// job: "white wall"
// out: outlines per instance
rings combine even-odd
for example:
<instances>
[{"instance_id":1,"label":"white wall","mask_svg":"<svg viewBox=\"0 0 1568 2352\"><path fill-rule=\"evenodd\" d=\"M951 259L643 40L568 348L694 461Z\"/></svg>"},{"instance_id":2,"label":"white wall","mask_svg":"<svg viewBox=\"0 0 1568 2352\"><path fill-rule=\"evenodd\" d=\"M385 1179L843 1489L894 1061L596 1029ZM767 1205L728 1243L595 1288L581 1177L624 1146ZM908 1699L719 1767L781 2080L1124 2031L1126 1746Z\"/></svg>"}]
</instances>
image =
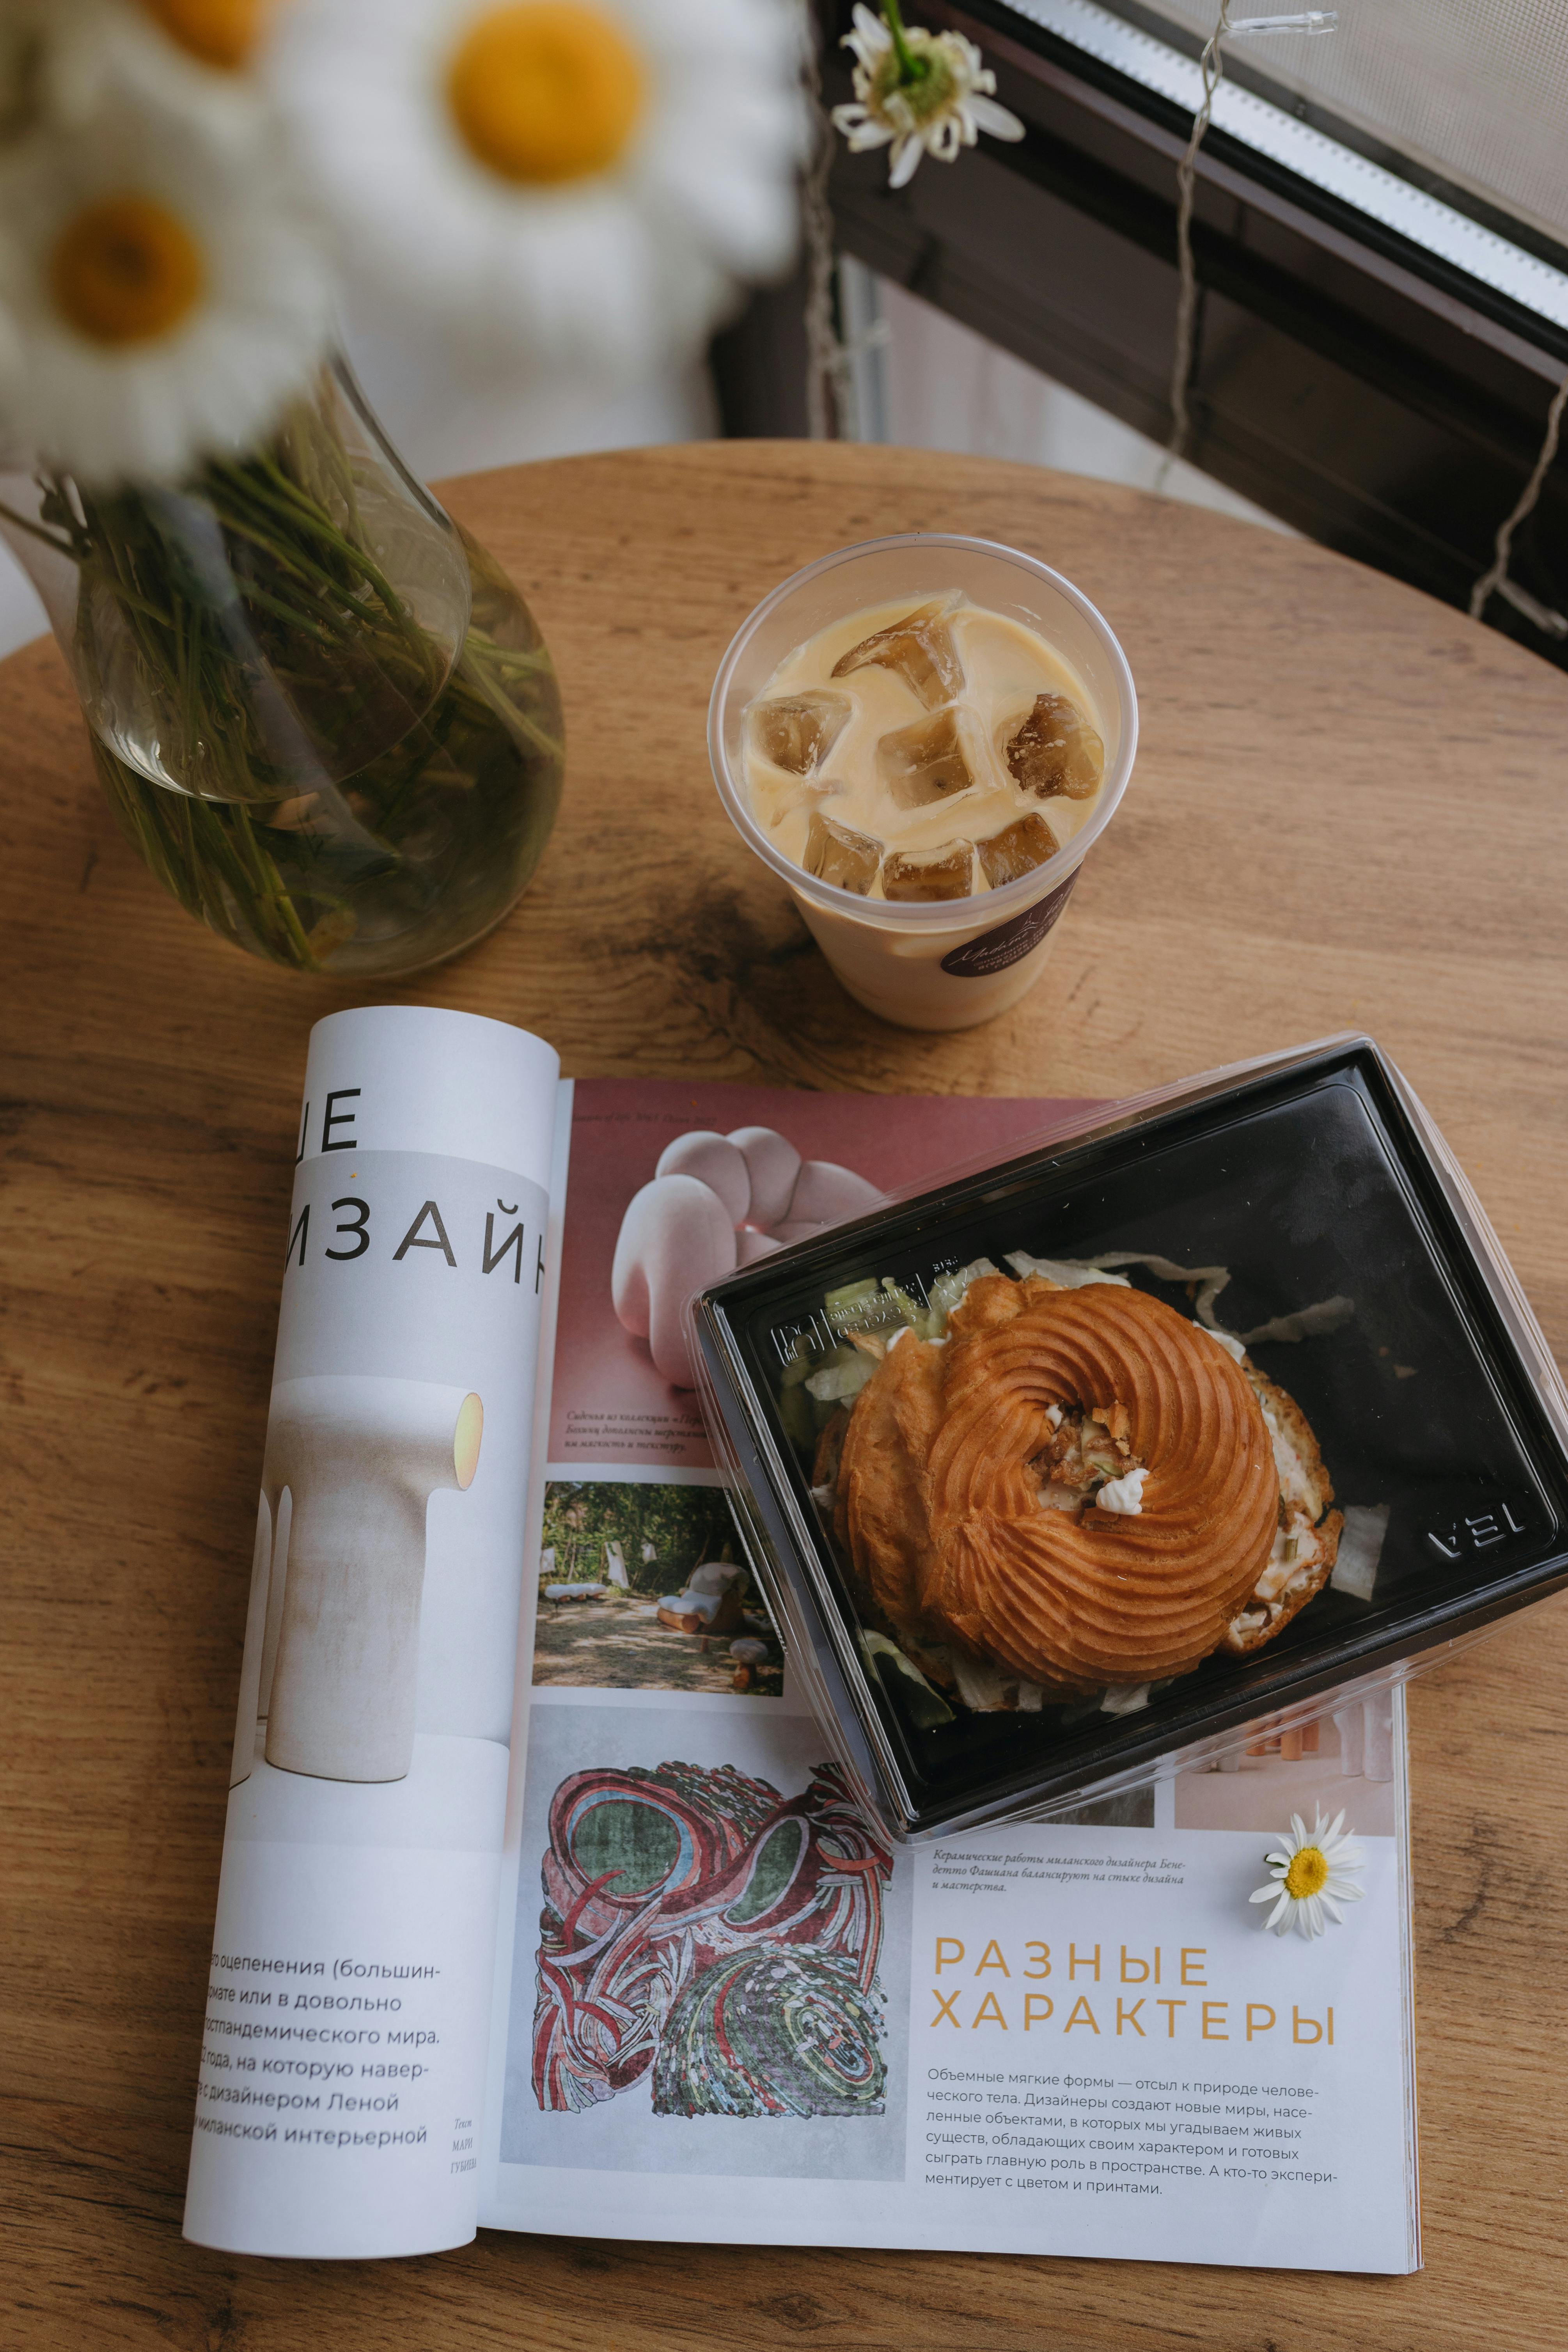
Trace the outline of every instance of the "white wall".
<instances>
[{"instance_id":1,"label":"white wall","mask_svg":"<svg viewBox=\"0 0 1568 2352\"><path fill-rule=\"evenodd\" d=\"M42 608L24 572L5 548L0 546L0 657L45 632L47 625Z\"/></svg>"}]
</instances>

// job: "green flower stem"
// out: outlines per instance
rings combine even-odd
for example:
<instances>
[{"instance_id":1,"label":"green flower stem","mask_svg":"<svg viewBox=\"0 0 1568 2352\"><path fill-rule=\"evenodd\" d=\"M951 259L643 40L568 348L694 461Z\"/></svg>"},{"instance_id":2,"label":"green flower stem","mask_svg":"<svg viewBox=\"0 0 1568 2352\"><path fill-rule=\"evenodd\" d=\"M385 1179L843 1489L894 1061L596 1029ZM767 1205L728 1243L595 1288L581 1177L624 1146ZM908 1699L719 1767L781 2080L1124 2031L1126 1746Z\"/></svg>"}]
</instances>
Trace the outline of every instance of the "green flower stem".
<instances>
[{"instance_id":1,"label":"green flower stem","mask_svg":"<svg viewBox=\"0 0 1568 2352\"><path fill-rule=\"evenodd\" d=\"M270 919L269 927L281 932L291 950L289 960L310 969L315 961L303 928L285 889L275 863L256 838L249 811L242 806L235 812L235 828L262 904Z\"/></svg>"},{"instance_id":2,"label":"green flower stem","mask_svg":"<svg viewBox=\"0 0 1568 2352\"><path fill-rule=\"evenodd\" d=\"M278 488L270 501L299 517L297 527L308 530L360 572L384 605L389 618L415 633L417 628L395 591L363 549L358 548L331 523L330 517L290 481L273 458L257 461ZM257 494L267 499L268 494L263 486L256 485Z\"/></svg>"},{"instance_id":3,"label":"green flower stem","mask_svg":"<svg viewBox=\"0 0 1568 2352\"><path fill-rule=\"evenodd\" d=\"M331 646L335 642L342 642L348 633L345 625L335 628L323 625L322 621L301 612L295 606L250 582L246 590L246 602L299 629L324 646Z\"/></svg>"},{"instance_id":4,"label":"green flower stem","mask_svg":"<svg viewBox=\"0 0 1568 2352\"><path fill-rule=\"evenodd\" d=\"M385 794L377 812L379 828L384 831L394 825L402 814L409 793L424 778L434 755L445 748L449 734L459 715L458 696L447 694L421 727L413 731L420 740L409 747L402 772Z\"/></svg>"},{"instance_id":5,"label":"green flower stem","mask_svg":"<svg viewBox=\"0 0 1568 2352\"><path fill-rule=\"evenodd\" d=\"M559 738L538 727L502 681L507 673L519 671L523 666L475 631L470 634L468 668L479 693L471 698L480 705L474 716L481 725L499 714L508 728L545 758L561 760L564 749ZM542 655L531 660L549 659Z\"/></svg>"},{"instance_id":6,"label":"green flower stem","mask_svg":"<svg viewBox=\"0 0 1568 2352\"><path fill-rule=\"evenodd\" d=\"M70 541L58 539L49 530L16 511L0 500L0 521L37 541L66 560L75 560L76 549Z\"/></svg>"},{"instance_id":7,"label":"green flower stem","mask_svg":"<svg viewBox=\"0 0 1568 2352\"><path fill-rule=\"evenodd\" d=\"M387 970L416 942L433 958L467 941L501 913L531 868L553 814L563 756L553 670L510 582L464 535L473 614L460 646L430 633L383 569L376 533L399 545L407 520L374 458L344 442L330 382L320 402L300 402L271 443L240 459L214 461L176 489L95 491L42 478L37 518L0 515L79 568L74 657L103 788L123 831L155 876L184 908L232 942L295 970ZM136 748L114 750L126 729Z\"/></svg>"},{"instance_id":8,"label":"green flower stem","mask_svg":"<svg viewBox=\"0 0 1568 2352\"><path fill-rule=\"evenodd\" d=\"M931 71L930 61L910 48L898 0L883 0L881 13L888 28L899 67L899 87L909 87L922 82Z\"/></svg>"}]
</instances>

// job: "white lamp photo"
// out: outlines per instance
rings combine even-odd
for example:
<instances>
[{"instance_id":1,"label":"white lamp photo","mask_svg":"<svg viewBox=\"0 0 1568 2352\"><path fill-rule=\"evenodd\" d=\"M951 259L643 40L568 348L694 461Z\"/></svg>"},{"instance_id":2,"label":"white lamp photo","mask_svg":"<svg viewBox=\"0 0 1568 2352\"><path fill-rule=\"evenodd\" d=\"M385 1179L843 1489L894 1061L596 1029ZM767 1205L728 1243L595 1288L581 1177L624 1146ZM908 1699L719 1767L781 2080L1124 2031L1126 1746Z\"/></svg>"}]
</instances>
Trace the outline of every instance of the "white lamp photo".
<instances>
[{"instance_id":1,"label":"white lamp photo","mask_svg":"<svg viewBox=\"0 0 1568 2352\"><path fill-rule=\"evenodd\" d=\"M261 1659L257 1702L267 1721L266 1761L283 1770L338 1780L380 1782L403 1779L412 1764L428 1501L440 1489L468 1490L478 1468L484 1419L480 1396L458 1387L363 1376L329 1376L279 1382L273 1391L263 1481L265 1513L273 1532L266 1624L275 1659Z\"/></svg>"}]
</instances>

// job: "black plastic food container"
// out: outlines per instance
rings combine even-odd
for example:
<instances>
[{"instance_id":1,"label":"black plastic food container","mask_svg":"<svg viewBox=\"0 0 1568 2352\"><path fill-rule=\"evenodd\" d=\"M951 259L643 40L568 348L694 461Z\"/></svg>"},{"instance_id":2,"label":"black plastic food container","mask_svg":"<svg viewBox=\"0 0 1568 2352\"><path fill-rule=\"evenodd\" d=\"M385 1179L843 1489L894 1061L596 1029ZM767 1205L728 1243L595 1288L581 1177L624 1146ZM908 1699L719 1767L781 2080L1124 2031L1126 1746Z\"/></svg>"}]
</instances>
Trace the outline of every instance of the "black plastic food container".
<instances>
[{"instance_id":1,"label":"black plastic food container","mask_svg":"<svg viewBox=\"0 0 1568 2352\"><path fill-rule=\"evenodd\" d=\"M1441 1137L1400 1075L1368 1037L1352 1035L1194 1080L1097 1115L997 1166L962 1173L745 1268L695 1298L689 1312L705 1410L754 1568L775 1604L806 1693L865 1796L896 1835L915 1839L1029 1815L1153 1777L1160 1759L1196 1743L1217 1754L1268 1716L1309 1721L1360 1680L1402 1676L1458 1639L1568 1582L1568 1395L1496 1237ZM815 1355L829 1363L837 1333L824 1301L871 1280L923 1302L943 1272L1016 1252L1079 1265L1120 1252L1230 1273L1215 1306L1262 1371L1291 1393L1314 1429L1341 1505L1382 1541L1348 1581L1337 1575L1268 1645L1246 1657L1221 1653L1165 1685L1054 1706L944 1709L866 1639L852 1578L813 1489L810 1437L783 1376ZM1125 1276L1191 1316L1198 1289L1128 1264ZM1262 1328L1328 1300L1303 1337L1268 1338Z\"/></svg>"}]
</instances>

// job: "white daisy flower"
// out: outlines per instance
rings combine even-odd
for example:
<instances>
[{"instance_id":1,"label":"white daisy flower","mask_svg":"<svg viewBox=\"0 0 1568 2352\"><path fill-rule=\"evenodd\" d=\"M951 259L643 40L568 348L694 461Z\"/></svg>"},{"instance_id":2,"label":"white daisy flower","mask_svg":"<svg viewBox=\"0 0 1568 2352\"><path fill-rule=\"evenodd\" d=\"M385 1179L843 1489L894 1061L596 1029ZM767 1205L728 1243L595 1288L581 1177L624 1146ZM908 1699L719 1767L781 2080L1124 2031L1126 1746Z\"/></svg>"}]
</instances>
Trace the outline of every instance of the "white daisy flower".
<instances>
[{"instance_id":1,"label":"white daisy flower","mask_svg":"<svg viewBox=\"0 0 1568 2352\"><path fill-rule=\"evenodd\" d=\"M214 128L230 117L237 133L257 103L243 69L254 61L270 20L265 0L0 0L0 151L31 131L82 122L116 98L199 108Z\"/></svg>"},{"instance_id":2,"label":"white daisy flower","mask_svg":"<svg viewBox=\"0 0 1568 2352\"><path fill-rule=\"evenodd\" d=\"M499 6L478 0L378 0L371 35L362 0L312 0L284 21L268 67L300 154L354 263L398 300L420 302L477 356L512 367L526 358L627 374L690 346L726 305L732 278L772 275L788 265L795 236L795 169L803 146L796 17L785 0L526 0Z\"/></svg>"},{"instance_id":3,"label":"white daisy flower","mask_svg":"<svg viewBox=\"0 0 1568 2352\"><path fill-rule=\"evenodd\" d=\"M974 145L981 130L1009 142L1024 137L1024 125L991 96L996 81L977 47L960 33L904 28L896 0L889 0L881 18L862 4L854 7L852 30L842 42L855 53L855 102L834 108L832 119L854 152L891 144L889 186L901 187L910 180L925 151L942 162L953 162L963 147Z\"/></svg>"},{"instance_id":4,"label":"white daisy flower","mask_svg":"<svg viewBox=\"0 0 1568 2352\"><path fill-rule=\"evenodd\" d=\"M314 236L268 134L266 110L253 98L245 123L226 103L212 120L202 108L163 106L120 85L85 119L21 141L0 156L0 436L24 453L93 484L182 476L205 456L244 449L269 428L288 399L311 382L331 330L331 283Z\"/></svg>"},{"instance_id":5,"label":"white daisy flower","mask_svg":"<svg viewBox=\"0 0 1568 2352\"><path fill-rule=\"evenodd\" d=\"M1306 1938L1322 1934L1328 1922L1342 1922L1342 1906L1361 1899L1363 1890L1356 1882L1363 1863L1363 1850L1343 1828L1345 1816L1342 1810L1330 1824L1319 1809L1310 1836L1299 1815L1292 1815L1289 1832L1280 1836L1279 1848L1264 1857L1271 1874L1268 1883L1249 1895L1250 1902L1275 1904L1264 1926L1284 1935L1293 1927Z\"/></svg>"},{"instance_id":6,"label":"white daisy flower","mask_svg":"<svg viewBox=\"0 0 1568 2352\"><path fill-rule=\"evenodd\" d=\"M170 40L190 56L219 72L239 70L253 63L282 0L132 0L132 5L160 26Z\"/></svg>"}]
</instances>

